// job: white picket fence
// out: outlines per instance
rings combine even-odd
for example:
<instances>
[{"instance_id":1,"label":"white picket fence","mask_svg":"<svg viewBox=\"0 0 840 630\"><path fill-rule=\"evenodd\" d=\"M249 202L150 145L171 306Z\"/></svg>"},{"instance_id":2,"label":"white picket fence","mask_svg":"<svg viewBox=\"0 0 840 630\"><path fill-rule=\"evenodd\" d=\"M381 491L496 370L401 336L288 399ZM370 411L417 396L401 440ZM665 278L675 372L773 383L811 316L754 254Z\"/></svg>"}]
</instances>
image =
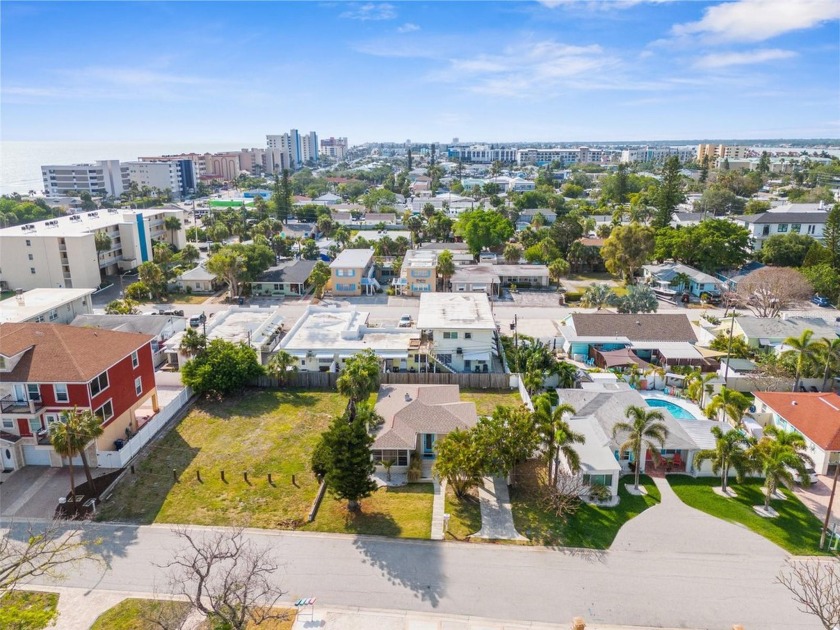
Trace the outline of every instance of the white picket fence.
<instances>
[{"instance_id":1,"label":"white picket fence","mask_svg":"<svg viewBox=\"0 0 840 630\"><path fill-rule=\"evenodd\" d=\"M97 451L98 466L104 468L124 468L140 450L143 446L147 444L174 415L184 407L192 394L191 388L186 387L179 394L164 407L129 440L125 444L123 448L118 451Z\"/></svg>"}]
</instances>

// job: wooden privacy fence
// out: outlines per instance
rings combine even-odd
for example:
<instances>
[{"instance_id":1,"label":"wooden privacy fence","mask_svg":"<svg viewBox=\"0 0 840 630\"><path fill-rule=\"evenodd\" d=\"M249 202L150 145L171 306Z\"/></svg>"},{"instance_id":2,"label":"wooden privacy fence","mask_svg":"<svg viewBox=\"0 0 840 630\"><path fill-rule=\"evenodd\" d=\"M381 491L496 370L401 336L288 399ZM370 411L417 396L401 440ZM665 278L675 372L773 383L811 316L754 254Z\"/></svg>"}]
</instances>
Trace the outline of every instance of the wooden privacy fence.
<instances>
[{"instance_id":1,"label":"wooden privacy fence","mask_svg":"<svg viewBox=\"0 0 840 630\"><path fill-rule=\"evenodd\" d=\"M387 372L380 375L380 384L451 384L458 385L464 389L491 389L495 390L514 389L518 386L512 382L514 375L502 373L435 373ZM287 375L285 387L295 388L335 390L338 374L329 372L298 372ZM253 383L258 387L279 387L279 379L268 377L261 377Z\"/></svg>"}]
</instances>

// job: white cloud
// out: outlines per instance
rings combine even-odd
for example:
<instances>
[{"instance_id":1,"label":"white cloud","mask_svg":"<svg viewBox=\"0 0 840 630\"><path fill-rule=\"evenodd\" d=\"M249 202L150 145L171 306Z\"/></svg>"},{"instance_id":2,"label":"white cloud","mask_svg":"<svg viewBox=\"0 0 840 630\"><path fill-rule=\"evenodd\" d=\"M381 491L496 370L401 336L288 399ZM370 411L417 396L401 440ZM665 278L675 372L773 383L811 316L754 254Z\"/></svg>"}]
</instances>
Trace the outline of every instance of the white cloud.
<instances>
[{"instance_id":1,"label":"white cloud","mask_svg":"<svg viewBox=\"0 0 840 630\"><path fill-rule=\"evenodd\" d=\"M573 6L603 9L613 9L617 8L622 9L645 3L654 4L663 4L678 1L676 0L536 0L539 4L552 9L562 6Z\"/></svg>"},{"instance_id":2,"label":"white cloud","mask_svg":"<svg viewBox=\"0 0 840 630\"><path fill-rule=\"evenodd\" d=\"M824 22L840 18L840 3L835 0L740 0L710 7L706 10L702 19L696 22L675 25L671 31L678 36L702 34L709 36L716 40L731 41L763 41L791 31L806 29L816 26Z\"/></svg>"},{"instance_id":3,"label":"white cloud","mask_svg":"<svg viewBox=\"0 0 840 630\"><path fill-rule=\"evenodd\" d=\"M351 19L363 21L373 21L390 20L396 18L397 14L394 5L387 3L367 3L359 5L354 5L349 9L341 13L339 17L347 19Z\"/></svg>"},{"instance_id":4,"label":"white cloud","mask_svg":"<svg viewBox=\"0 0 840 630\"><path fill-rule=\"evenodd\" d=\"M420 26L410 22L404 24L395 30L399 33L408 33L418 31L420 30Z\"/></svg>"},{"instance_id":5,"label":"white cloud","mask_svg":"<svg viewBox=\"0 0 840 630\"><path fill-rule=\"evenodd\" d=\"M596 76L608 69L619 65L619 60L605 53L600 45L573 46L553 41L537 41L507 47L499 54L483 54L467 58L455 58L451 60L447 69L432 76L433 79L464 85L471 91L484 94L526 97L541 96L559 87L573 83L580 88L585 82L581 80Z\"/></svg>"},{"instance_id":6,"label":"white cloud","mask_svg":"<svg viewBox=\"0 0 840 630\"><path fill-rule=\"evenodd\" d=\"M709 54L697 60L695 67L707 69L716 69L740 65L748 65L791 58L797 56L797 53L788 50L776 49L757 49L752 51L740 52L716 53Z\"/></svg>"}]
</instances>

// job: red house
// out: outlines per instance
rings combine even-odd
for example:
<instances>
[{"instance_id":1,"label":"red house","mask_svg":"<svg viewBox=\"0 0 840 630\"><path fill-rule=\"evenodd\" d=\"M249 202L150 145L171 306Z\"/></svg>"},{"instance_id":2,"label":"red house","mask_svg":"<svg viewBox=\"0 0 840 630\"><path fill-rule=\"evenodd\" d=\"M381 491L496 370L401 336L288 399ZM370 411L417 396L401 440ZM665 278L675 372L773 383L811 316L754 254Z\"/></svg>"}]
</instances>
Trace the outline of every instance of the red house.
<instances>
[{"instance_id":1,"label":"red house","mask_svg":"<svg viewBox=\"0 0 840 630\"><path fill-rule=\"evenodd\" d=\"M0 325L0 468L6 472L26 465L63 466L62 459L53 451L49 438L49 425L60 421L62 413L73 408L88 409L101 418L104 432L86 451L90 464L96 467L96 451L115 450L117 441L138 430L137 410L148 402L156 413L158 406L151 342L153 338L147 335L57 324L27 323L8 323Z\"/></svg>"}]
</instances>

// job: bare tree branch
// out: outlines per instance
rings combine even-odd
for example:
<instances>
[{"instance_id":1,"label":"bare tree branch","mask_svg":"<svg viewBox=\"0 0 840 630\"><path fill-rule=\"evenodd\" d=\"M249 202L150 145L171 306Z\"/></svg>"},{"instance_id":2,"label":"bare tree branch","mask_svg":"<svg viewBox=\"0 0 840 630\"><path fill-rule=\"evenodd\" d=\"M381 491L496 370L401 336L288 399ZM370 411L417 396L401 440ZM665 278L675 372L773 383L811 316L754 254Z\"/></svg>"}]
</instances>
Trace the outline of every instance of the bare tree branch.
<instances>
[{"instance_id":1,"label":"bare tree branch","mask_svg":"<svg viewBox=\"0 0 840 630\"><path fill-rule=\"evenodd\" d=\"M185 596L195 609L228 625L235 630L244 630L250 622L258 624L268 620L281 620L286 618L286 613L276 608L284 593L276 584L275 574L280 567L269 548L256 547L245 537L242 529L208 532L193 532L183 526L172 530L184 545L164 567L170 568L170 585L173 591Z\"/></svg>"},{"instance_id":2,"label":"bare tree branch","mask_svg":"<svg viewBox=\"0 0 840 630\"><path fill-rule=\"evenodd\" d=\"M802 612L816 616L827 630L835 630L840 624L840 562L836 558L814 559L804 560L787 560L787 567L780 572L777 581L790 591Z\"/></svg>"},{"instance_id":3,"label":"bare tree branch","mask_svg":"<svg viewBox=\"0 0 840 630\"><path fill-rule=\"evenodd\" d=\"M764 267L747 274L738 284L737 293L747 307L758 317L767 318L776 317L780 311L788 307L791 303L802 300L807 300L813 292L813 288L807 279L795 269L782 267Z\"/></svg>"}]
</instances>

